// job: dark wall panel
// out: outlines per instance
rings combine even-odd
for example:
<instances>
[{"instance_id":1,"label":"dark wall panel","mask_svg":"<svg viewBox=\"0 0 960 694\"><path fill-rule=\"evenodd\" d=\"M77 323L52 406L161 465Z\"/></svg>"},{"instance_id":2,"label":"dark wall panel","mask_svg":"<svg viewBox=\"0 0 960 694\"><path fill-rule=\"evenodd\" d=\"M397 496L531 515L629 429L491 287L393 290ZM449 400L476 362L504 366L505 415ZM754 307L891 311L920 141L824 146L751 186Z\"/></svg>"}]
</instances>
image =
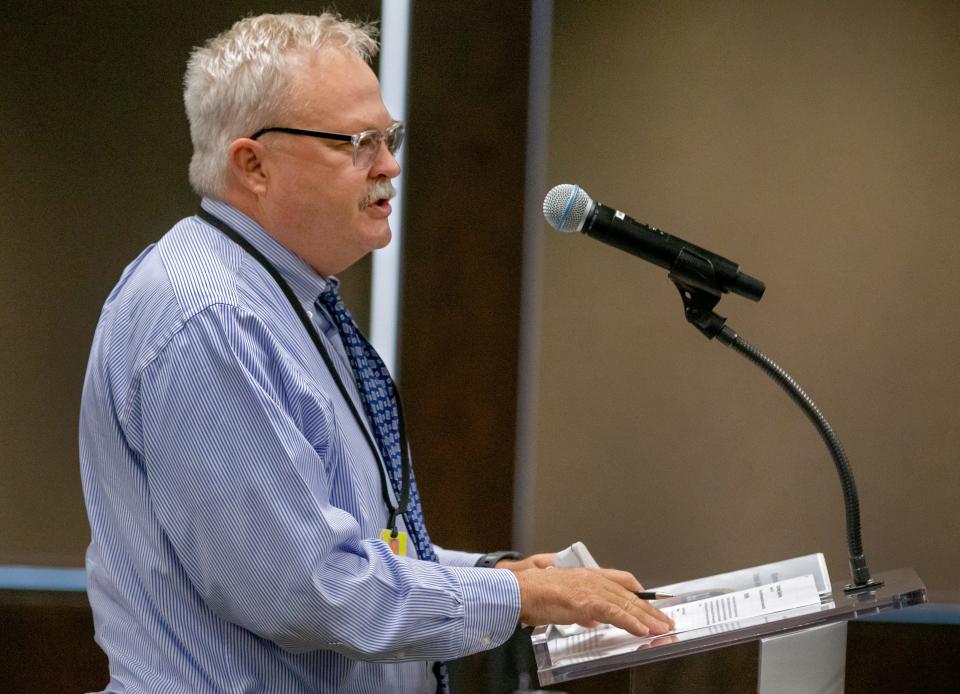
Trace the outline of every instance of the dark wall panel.
<instances>
[{"instance_id":1,"label":"dark wall panel","mask_svg":"<svg viewBox=\"0 0 960 694\"><path fill-rule=\"evenodd\" d=\"M407 159L404 282L400 370L414 459L431 535L441 545L478 551L509 547L511 535L517 377L530 8L528 3L501 3L494 12L483 2L448 4L415 3L412 23L410 121Z\"/></svg>"}]
</instances>

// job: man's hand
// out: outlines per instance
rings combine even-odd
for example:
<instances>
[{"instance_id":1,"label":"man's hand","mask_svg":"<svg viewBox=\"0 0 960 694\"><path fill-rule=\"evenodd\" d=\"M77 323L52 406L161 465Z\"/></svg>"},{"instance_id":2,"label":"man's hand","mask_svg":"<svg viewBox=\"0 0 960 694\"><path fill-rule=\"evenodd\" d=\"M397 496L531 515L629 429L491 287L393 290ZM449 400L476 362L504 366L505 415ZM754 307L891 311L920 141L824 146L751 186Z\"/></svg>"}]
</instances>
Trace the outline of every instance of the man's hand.
<instances>
[{"instance_id":1,"label":"man's hand","mask_svg":"<svg viewBox=\"0 0 960 694\"><path fill-rule=\"evenodd\" d=\"M590 628L607 622L638 636L645 636L666 633L674 627L673 622L648 602L635 596L632 591L640 591L644 588L631 573L612 569L563 569L543 568L515 572L520 588L520 622L531 625L554 624L579 624Z\"/></svg>"},{"instance_id":2,"label":"man's hand","mask_svg":"<svg viewBox=\"0 0 960 694\"><path fill-rule=\"evenodd\" d=\"M497 563L495 568L503 568L508 569L514 572L525 571L531 569L544 569L555 565L555 553L542 553L530 556L520 560L502 560Z\"/></svg>"}]
</instances>

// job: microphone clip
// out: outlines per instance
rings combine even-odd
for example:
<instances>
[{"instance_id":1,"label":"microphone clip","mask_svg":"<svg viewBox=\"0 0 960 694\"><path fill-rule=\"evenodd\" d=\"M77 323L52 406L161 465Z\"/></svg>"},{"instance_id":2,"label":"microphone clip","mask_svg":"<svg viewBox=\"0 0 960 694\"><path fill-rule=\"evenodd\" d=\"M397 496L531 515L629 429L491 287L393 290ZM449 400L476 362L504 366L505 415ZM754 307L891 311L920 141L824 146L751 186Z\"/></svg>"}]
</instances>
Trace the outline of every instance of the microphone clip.
<instances>
[{"instance_id":1,"label":"microphone clip","mask_svg":"<svg viewBox=\"0 0 960 694\"><path fill-rule=\"evenodd\" d=\"M691 283L671 272L668 277L675 285L679 292L684 306L684 315L687 321L695 327L708 339L712 339L722 332L727 318L718 315L713 310L719 302L721 297L720 292L713 292Z\"/></svg>"}]
</instances>

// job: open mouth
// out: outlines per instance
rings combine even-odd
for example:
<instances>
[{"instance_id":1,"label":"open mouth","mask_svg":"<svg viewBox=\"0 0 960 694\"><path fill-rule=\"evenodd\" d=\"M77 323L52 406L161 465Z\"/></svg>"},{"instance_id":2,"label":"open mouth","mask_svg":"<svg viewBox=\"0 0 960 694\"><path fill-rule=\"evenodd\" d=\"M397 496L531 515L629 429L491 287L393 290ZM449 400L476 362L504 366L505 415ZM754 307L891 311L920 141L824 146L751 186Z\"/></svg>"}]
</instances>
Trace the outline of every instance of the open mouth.
<instances>
[{"instance_id":1,"label":"open mouth","mask_svg":"<svg viewBox=\"0 0 960 694\"><path fill-rule=\"evenodd\" d=\"M377 213L377 216L388 216L392 210L390 203L390 196L371 199L367 201L361 209L367 211L373 211Z\"/></svg>"},{"instance_id":2,"label":"open mouth","mask_svg":"<svg viewBox=\"0 0 960 694\"><path fill-rule=\"evenodd\" d=\"M366 201L366 208L373 208L386 211L390 209L390 200L392 196L387 195L381 197L371 198Z\"/></svg>"}]
</instances>

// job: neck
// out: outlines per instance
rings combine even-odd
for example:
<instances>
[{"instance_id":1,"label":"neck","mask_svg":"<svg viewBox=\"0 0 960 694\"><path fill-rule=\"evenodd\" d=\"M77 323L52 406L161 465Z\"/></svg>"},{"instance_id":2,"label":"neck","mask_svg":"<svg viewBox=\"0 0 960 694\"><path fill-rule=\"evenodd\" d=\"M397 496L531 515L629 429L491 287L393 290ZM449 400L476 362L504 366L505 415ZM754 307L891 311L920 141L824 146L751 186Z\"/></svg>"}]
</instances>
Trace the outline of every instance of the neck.
<instances>
[{"instance_id":1,"label":"neck","mask_svg":"<svg viewBox=\"0 0 960 694\"><path fill-rule=\"evenodd\" d=\"M329 261L332 255L329 251L321 252L311 247L306 238L297 236L293 225L283 220L276 207L272 207L262 204L261 199L247 190L228 189L220 199L246 215L264 229L279 244L305 261L323 278L338 274L352 263ZM326 262L322 265L312 261L311 257L324 258Z\"/></svg>"},{"instance_id":2,"label":"neck","mask_svg":"<svg viewBox=\"0 0 960 694\"><path fill-rule=\"evenodd\" d=\"M263 208L259 203L259 199L251 194L247 191L240 191L233 189L228 189L221 198L222 201L230 205L243 213L270 233L276 239L275 233L271 230L271 224L268 216Z\"/></svg>"}]
</instances>

